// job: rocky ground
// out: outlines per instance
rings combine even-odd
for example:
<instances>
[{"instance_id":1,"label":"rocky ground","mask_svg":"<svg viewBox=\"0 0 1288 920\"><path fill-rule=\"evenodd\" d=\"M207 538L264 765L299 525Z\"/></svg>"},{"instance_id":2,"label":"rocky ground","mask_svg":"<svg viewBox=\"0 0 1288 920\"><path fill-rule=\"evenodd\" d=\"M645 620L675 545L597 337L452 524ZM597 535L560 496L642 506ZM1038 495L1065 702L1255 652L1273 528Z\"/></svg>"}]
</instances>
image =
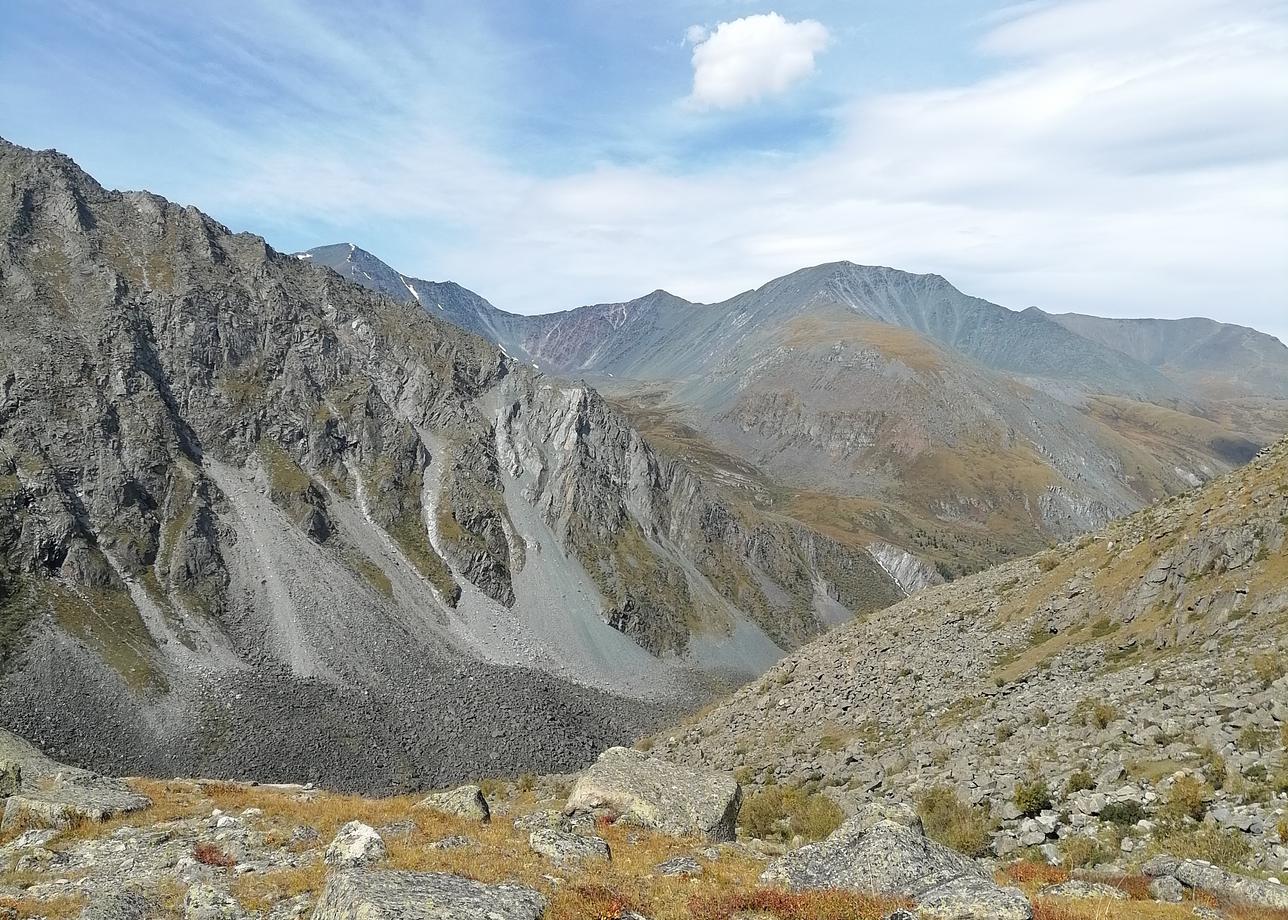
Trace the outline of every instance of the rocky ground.
<instances>
[{"instance_id":1,"label":"rocky ground","mask_svg":"<svg viewBox=\"0 0 1288 920\"><path fill-rule=\"evenodd\" d=\"M921 818L908 805L868 804L816 843L784 847L749 833L740 789L731 776L675 765L638 751L612 748L579 777L536 777L464 787L426 796L367 799L296 785L256 785L196 780L115 780L61 767L11 738L4 741L0 780L10 782L0 839L0 916L6 920L297 920L682 920L1034 920L1110 920L1114 918L1281 920L1288 915L1288 887L1223 871L1207 863L1172 857L1155 858L1135 874L1061 871L1035 860L973 859L927 837Z\"/></svg>"},{"instance_id":2,"label":"rocky ground","mask_svg":"<svg viewBox=\"0 0 1288 920\"><path fill-rule=\"evenodd\" d=\"M972 829L967 848L1001 857L1031 855L1065 866L1137 867L1152 853L1181 851L1288 880L1288 524L1288 443L1280 442L1247 467L1204 488L1113 524L1099 535L926 592L846 626L790 656L765 676L653 742L664 756L736 772L753 790L778 785L824 793L849 811L870 800L934 801Z\"/></svg>"}]
</instances>

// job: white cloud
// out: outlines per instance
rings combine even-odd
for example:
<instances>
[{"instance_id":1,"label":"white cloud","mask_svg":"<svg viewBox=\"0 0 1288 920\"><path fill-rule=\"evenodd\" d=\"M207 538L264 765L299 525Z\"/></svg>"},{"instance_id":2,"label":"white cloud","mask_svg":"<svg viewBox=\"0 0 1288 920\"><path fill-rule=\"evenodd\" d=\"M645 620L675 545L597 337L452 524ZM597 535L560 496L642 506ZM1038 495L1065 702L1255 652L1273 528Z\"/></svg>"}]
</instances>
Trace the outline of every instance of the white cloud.
<instances>
[{"instance_id":1,"label":"white cloud","mask_svg":"<svg viewBox=\"0 0 1288 920\"><path fill-rule=\"evenodd\" d=\"M1120 315L1205 316L1252 325L1288 339L1288 85L1278 77L1288 46L1288 23L1281 6L1259 0L1136 0L1125 39L1116 1L1068 0L1029 5L996 22L980 47L997 62L988 77L924 91L867 96L841 110L832 146L802 158L739 158L700 172L658 165L606 165L557 177L529 175L455 132L451 121L403 105L384 121L330 122L320 131L274 138L242 152L235 181L192 190L190 200L271 220L338 215L337 220L415 228L427 219L452 228L459 243L424 243L423 259L396 260L401 271L460 281L507 309L538 311L630 297L660 286L695 300L719 300L802 266L840 258L944 275L966 291L1011 306Z\"/></svg>"},{"instance_id":2,"label":"white cloud","mask_svg":"<svg viewBox=\"0 0 1288 920\"><path fill-rule=\"evenodd\" d=\"M805 20L793 23L773 12L720 23L709 35L702 26L689 27L688 38L695 46L692 54L693 86L690 98L697 107L730 109L781 94L814 72L816 56L829 42L828 30L816 20Z\"/></svg>"},{"instance_id":3,"label":"white cloud","mask_svg":"<svg viewBox=\"0 0 1288 920\"><path fill-rule=\"evenodd\" d=\"M710 33L706 26L695 24L687 28L685 34L685 44L696 45L701 43L707 39Z\"/></svg>"}]
</instances>

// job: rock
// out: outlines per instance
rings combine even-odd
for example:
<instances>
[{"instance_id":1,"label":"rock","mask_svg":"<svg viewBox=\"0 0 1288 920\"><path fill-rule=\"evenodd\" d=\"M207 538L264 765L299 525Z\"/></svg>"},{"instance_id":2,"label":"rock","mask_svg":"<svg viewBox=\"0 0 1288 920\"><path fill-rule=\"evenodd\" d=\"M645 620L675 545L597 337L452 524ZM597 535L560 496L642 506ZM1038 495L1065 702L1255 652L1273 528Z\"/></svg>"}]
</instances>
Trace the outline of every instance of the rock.
<instances>
[{"instance_id":1,"label":"rock","mask_svg":"<svg viewBox=\"0 0 1288 920\"><path fill-rule=\"evenodd\" d=\"M656 875L686 878L701 875L704 870L700 863L692 857L686 856L678 856L659 864L654 871Z\"/></svg>"},{"instance_id":2,"label":"rock","mask_svg":"<svg viewBox=\"0 0 1288 920\"><path fill-rule=\"evenodd\" d=\"M119 782L105 781L92 784L84 784L68 781L53 784L48 788L26 790L8 797L0 829L8 828L21 820L48 827L67 827L82 821L100 822L117 815L140 810L153 804L147 797L133 792Z\"/></svg>"},{"instance_id":3,"label":"rock","mask_svg":"<svg viewBox=\"0 0 1288 920\"><path fill-rule=\"evenodd\" d=\"M340 829L326 851L325 860L328 865L339 868L352 868L367 865L384 857L386 853L386 847L382 838L373 828L358 821L350 821Z\"/></svg>"},{"instance_id":4,"label":"rock","mask_svg":"<svg viewBox=\"0 0 1288 920\"><path fill-rule=\"evenodd\" d=\"M20 764L14 761L2 760L0 764L0 798L6 798L18 792L21 787L21 769Z\"/></svg>"},{"instance_id":5,"label":"rock","mask_svg":"<svg viewBox=\"0 0 1288 920\"><path fill-rule=\"evenodd\" d=\"M544 810L521 816L512 823L518 831L530 832L540 828L552 828L572 833L593 832L595 825L594 815L587 814L565 815L562 811Z\"/></svg>"},{"instance_id":6,"label":"rock","mask_svg":"<svg viewBox=\"0 0 1288 920\"><path fill-rule=\"evenodd\" d=\"M773 860L760 879L768 884L782 884L793 890L823 890L835 888L900 895L916 899L928 917L957 920L1027 920L1033 915L1027 900L1019 890L998 887L981 865L922 835L919 821L909 820L910 808L892 813L887 806L869 807L847 821L824 842L806 846Z\"/></svg>"},{"instance_id":7,"label":"rock","mask_svg":"<svg viewBox=\"0 0 1288 920\"><path fill-rule=\"evenodd\" d=\"M444 850L461 849L471 846L474 842L471 838L459 835L453 835L434 841L428 845L430 849Z\"/></svg>"},{"instance_id":8,"label":"rock","mask_svg":"<svg viewBox=\"0 0 1288 920\"><path fill-rule=\"evenodd\" d=\"M80 920L151 920L159 913L157 905L137 889L125 889L97 895L88 902L80 916Z\"/></svg>"},{"instance_id":9,"label":"rock","mask_svg":"<svg viewBox=\"0 0 1288 920\"><path fill-rule=\"evenodd\" d=\"M571 864L585 862L608 862L611 858L610 847L602 838L591 836L582 836L555 829L544 828L533 831L529 837L529 844L532 850L560 864Z\"/></svg>"},{"instance_id":10,"label":"rock","mask_svg":"<svg viewBox=\"0 0 1288 920\"><path fill-rule=\"evenodd\" d=\"M1204 861L1179 859L1168 856L1158 856L1146 862L1142 868L1143 873L1153 878L1172 877L1186 887L1202 889L1226 900L1245 903L1253 906L1277 909L1288 909L1288 887L1233 874Z\"/></svg>"},{"instance_id":11,"label":"rock","mask_svg":"<svg viewBox=\"0 0 1288 920\"><path fill-rule=\"evenodd\" d=\"M515 885L487 885L450 874L399 872L381 870L349 870L336 873L329 878L311 920L464 920L540 920L546 909L545 899L535 890Z\"/></svg>"},{"instance_id":12,"label":"rock","mask_svg":"<svg viewBox=\"0 0 1288 920\"><path fill-rule=\"evenodd\" d=\"M602 814L675 836L702 835L713 841L732 841L735 837L736 821L741 802L741 790L737 782L725 774L676 765L631 749L616 747L602 753L597 762L580 776L570 793L565 810L569 813L587 812Z\"/></svg>"},{"instance_id":13,"label":"rock","mask_svg":"<svg viewBox=\"0 0 1288 920\"><path fill-rule=\"evenodd\" d=\"M1149 886L1149 891L1151 898L1157 901L1168 903L1180 903L1184 898L1184 887L1177 879L1165 875L1152 880Z\"/></svg>"},{"instance_id":14,"label":"rock","mask_svg":"<svg viewBox=\"0 0 1288 920\"><path fill-rule=\"evenodd\" d=\"M230 896L213 888L209 885L200 883L192 886L185 897L184 906L184 920L241 920L245 915L235 900Z\"/></svg>"},{"instance_id":15,"label":"rock","mask_svg":"<svg viewBox=\"0 0 1288 920\"><path fill-rule=\"evenodd\" d=\"M1074 879L1063 883L1046 886L1037 893L1041 897L1057 898L1078 900L1095 899L1129 900L1130 896L1122 889L1105 883Z\"/></svg>"},{"instance_id":16,"label":"rock","mask_svg":"<svg viewBox=\"0 0 1288 920\"><path fill-rule=\"evenodd\" d=\"M475 785L464 785L452 790L431 794L417 804L417 808L426 808L443 813L487 823L491 821L490 809L480 788Z\"/></svg>"}]
</instances>

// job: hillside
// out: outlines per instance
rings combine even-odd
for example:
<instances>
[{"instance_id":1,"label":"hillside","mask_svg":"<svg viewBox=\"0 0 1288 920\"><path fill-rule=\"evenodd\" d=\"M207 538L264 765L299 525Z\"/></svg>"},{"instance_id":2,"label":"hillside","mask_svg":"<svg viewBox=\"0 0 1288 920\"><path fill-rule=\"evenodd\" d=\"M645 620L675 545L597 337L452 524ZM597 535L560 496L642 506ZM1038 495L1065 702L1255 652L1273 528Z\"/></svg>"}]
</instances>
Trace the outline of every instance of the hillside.
<instances>
[{"instance_id":1,"label":"hillside","mask_svg":"<svg viewBox=\"0 0 1288 920\"><path fill-rule=\"evenodd\" d=\"M1133 824L1174 799L1180 776L1188 776L1213 835L1199 842L1224 845L1250 868L1277 871L1288 861L1288 840L1280 840L1275 825L1288 809L1288 525L1288 441L1280 441L1241 469L1069 544L938 587L845 625L788 656L760 679L654 741L661 755L736 772L747 783L823 788L840 801L915 799L943 786L971 805L982 804L989 832L982 844L1000 855L1050 842L1059 859L1080 839L1084 859L1152 851L1197 825ZM1036 778L1054 794L1050 823L1040 827L1019 820L1015 791ZM1100 819L1106 795L1138 809L1125 826ZM1097 802L1079 798L1078 788L1103 793Z\"/></svg>"},{"instance_id":2,"label":"hillside","mask_svg":"<svg viewBox=\"0 0 1288 920\"><path fill-rule=\"evenodd\" d=\"M551 381L415 305L386 298L146 192L108 192L63 156L0 143L0 508L0 723L80 764L116 771L310 777L344 787L389 788L445 781L490 762L498 772L569 767L725 679L745 679L830 622L898 599L900 588L869 554L787 522L731 506L684 466L662 458L590 388Z\"/></svg>"}]
</instances>

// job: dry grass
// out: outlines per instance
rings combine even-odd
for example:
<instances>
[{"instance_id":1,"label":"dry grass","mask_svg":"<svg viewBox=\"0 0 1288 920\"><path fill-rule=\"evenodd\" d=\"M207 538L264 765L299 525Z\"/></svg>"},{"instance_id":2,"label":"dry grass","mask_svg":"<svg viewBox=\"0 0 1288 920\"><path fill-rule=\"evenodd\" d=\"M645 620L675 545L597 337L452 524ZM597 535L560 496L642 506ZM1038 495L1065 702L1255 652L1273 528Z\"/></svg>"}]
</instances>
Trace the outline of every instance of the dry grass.
<instances>
[{"instance_id":1,"label":"dry grass","mask_svg":"<svg viewBox=\"0 0 1288 920\"><path fill-rule=\"evenodd\" d=\"M740 913L771 917L780 920L879 920L898 908L910 906L909 901L836 891L793 893L769 889L764 890L715 896L695 896L688 903L691 920L728 920Z\"/></svg>"},{"instance_id":2,"label":"dry grass","mask_svg":"<svg viewBox=\"0 0 1288 920\"><path fill-rule=\"evenodd\" d=\"M63 896L47 899L0 896L0 917L8 910L19 920L31 918L45 918L45 920L72 920L79 917L85 903L85 898L80 896Z\"/></svg>"}]
</instances>

